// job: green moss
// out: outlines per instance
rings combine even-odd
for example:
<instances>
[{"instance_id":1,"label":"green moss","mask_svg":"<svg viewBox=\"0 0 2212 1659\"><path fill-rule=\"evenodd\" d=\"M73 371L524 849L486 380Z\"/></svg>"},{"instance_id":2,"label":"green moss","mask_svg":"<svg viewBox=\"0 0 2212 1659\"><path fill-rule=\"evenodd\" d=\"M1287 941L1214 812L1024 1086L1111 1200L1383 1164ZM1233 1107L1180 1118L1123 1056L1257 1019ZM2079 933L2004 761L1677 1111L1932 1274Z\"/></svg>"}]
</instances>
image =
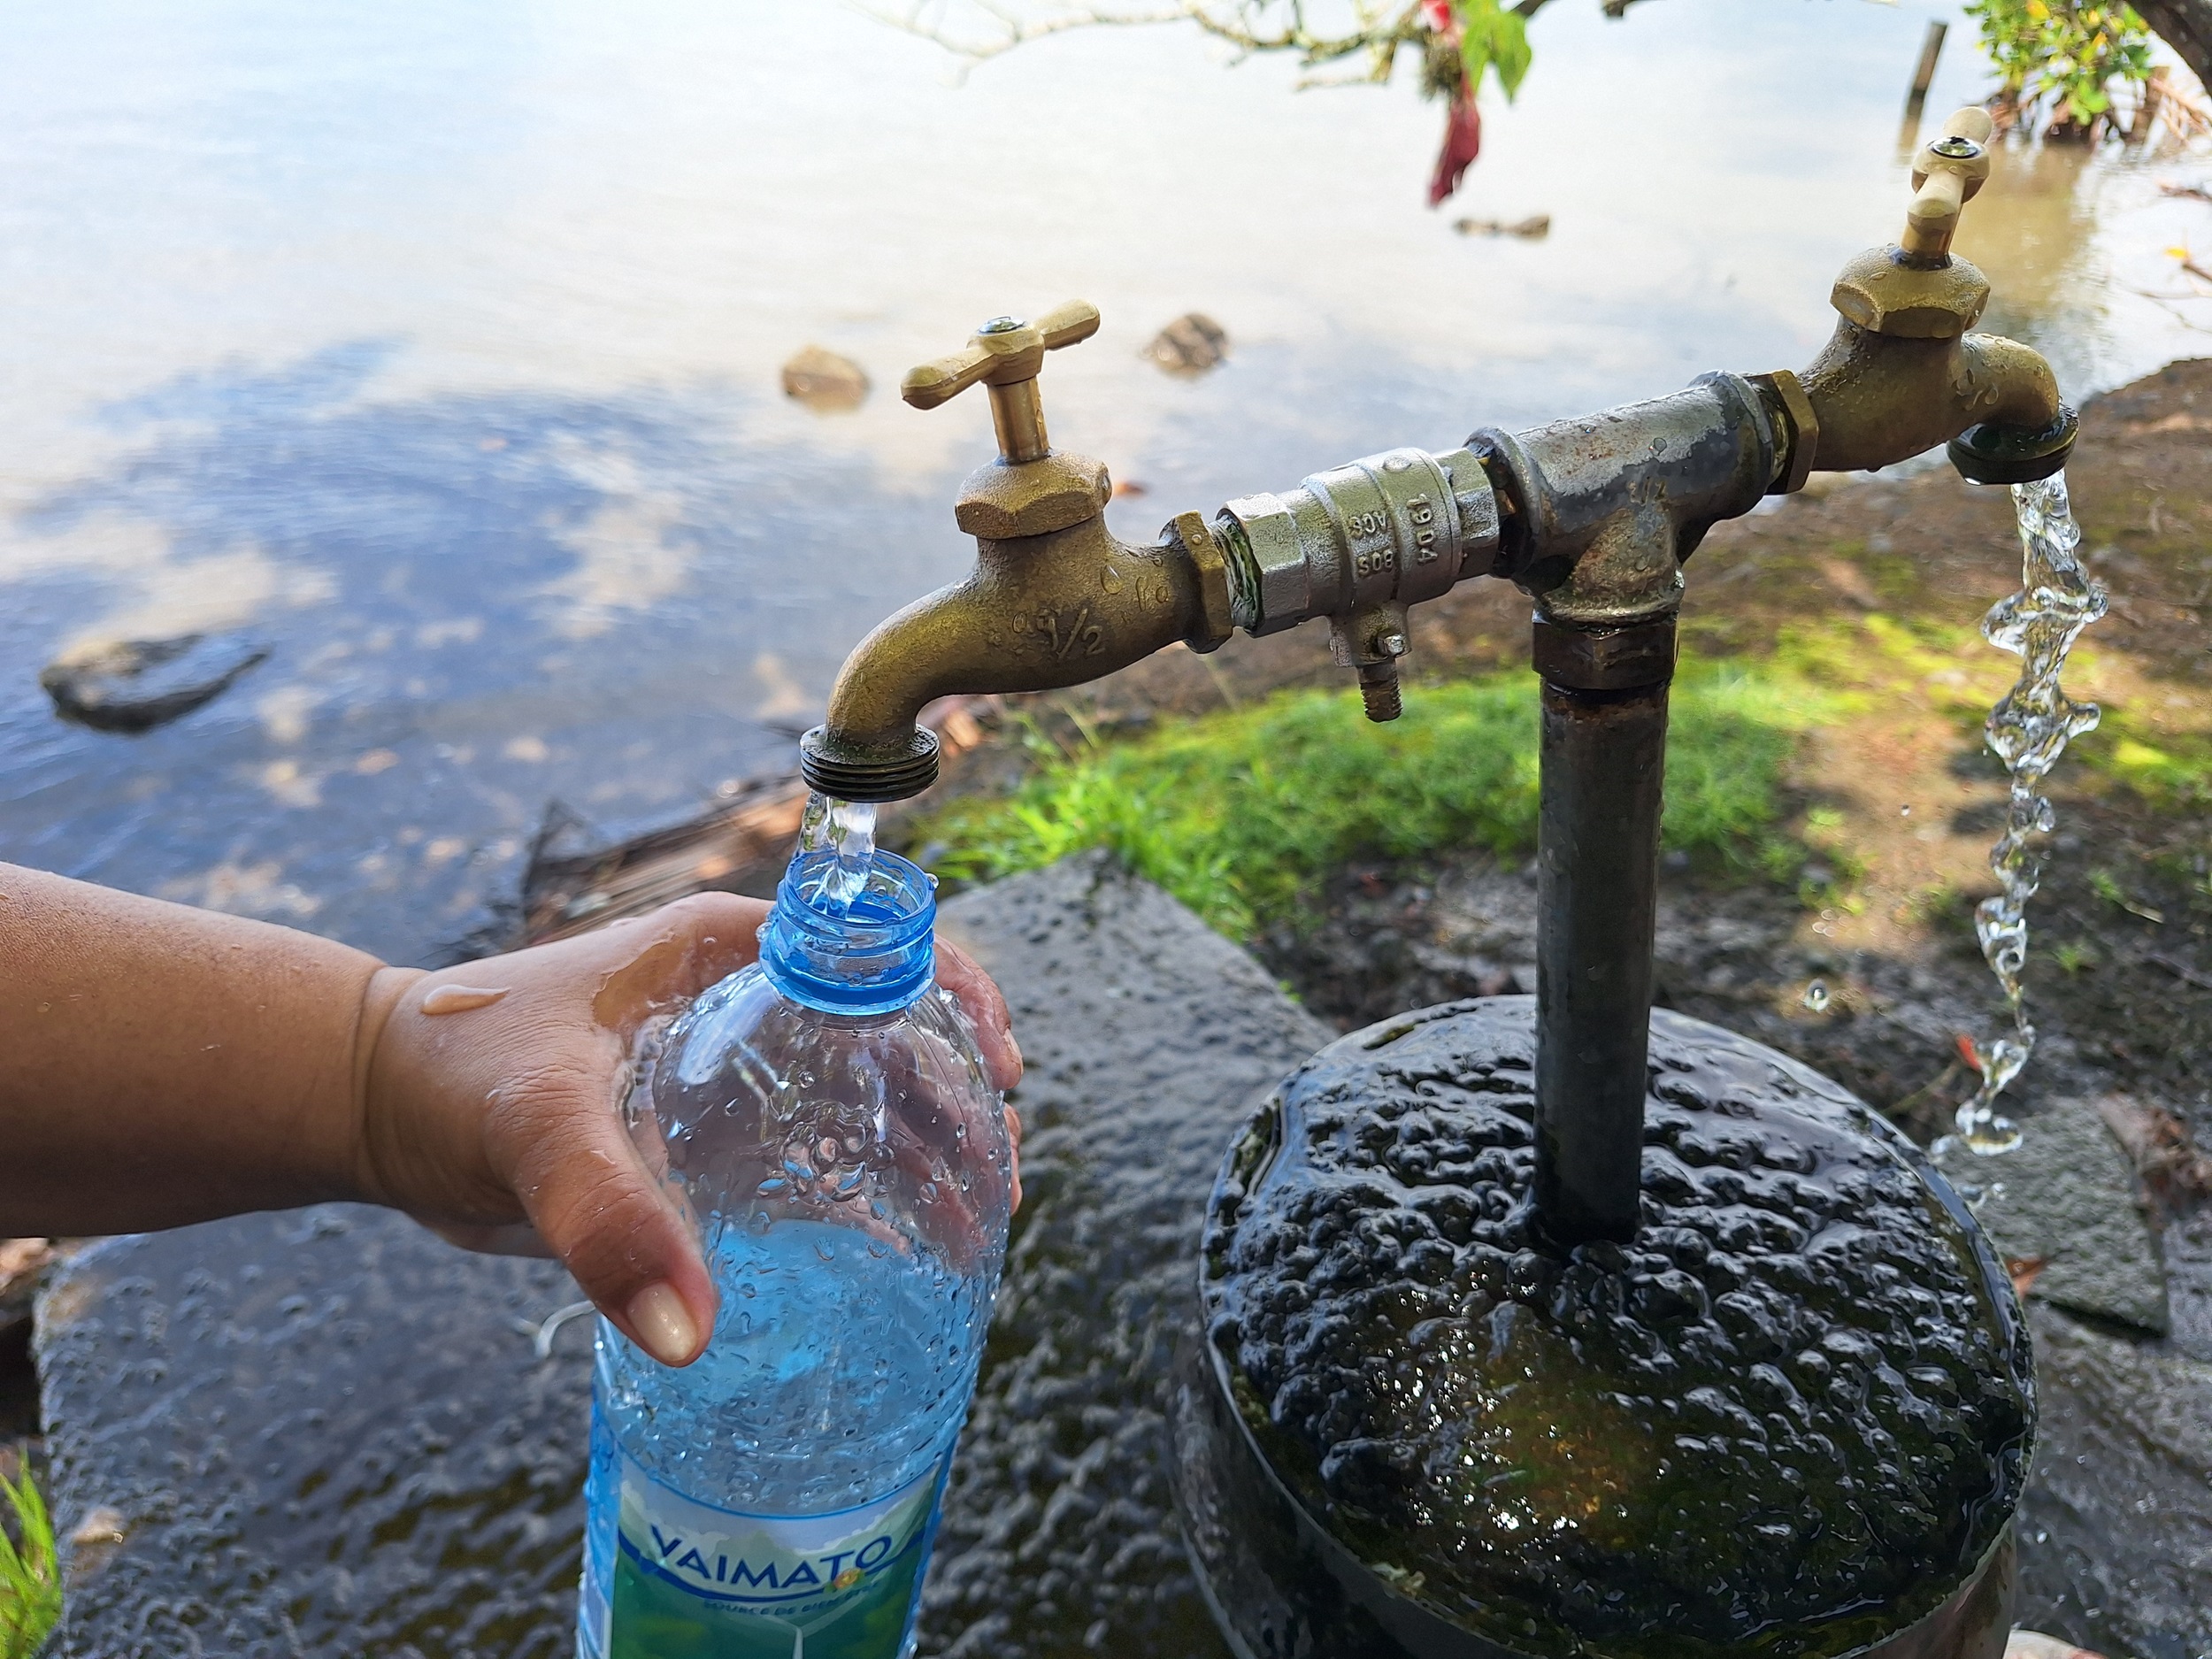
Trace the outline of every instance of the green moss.
<instances>
[{"instance_id":1,"label":"green moss","mask_svg":"<svg viewBox=\"0 0 2212 1659\"><path fill-rule=\"evenodd\" d=\"M1827 691L1846 713L1878 713L1886 702L1911 699L1955 722L1962 736L1977 742L1992 705L2011 687L2019 662L1991 649L1973 628L1875 615L1786 629L1778 640L1766 672L1784 684L1796 680ZM2212 803L2212 733L2190 723L2162 726L2126 704L2106 698L2100 727L2075 741L2055 782L2062 789L2118 786L2158 811L2192 812ZM2093 679L2098 654L2093 646L2077 650L2065 679L2070 687Z\"/></svg>"},{"instance_id":2,"label":"green moss","mask_svg":"<svg viewBox=\"0 0 2212 1659\"><path fill-rule=\"evenodd\" d=\"M2016 661L1993 650L1970 627L1874 614L1785 628L1778 637L1766 672L1784 682L1799 681L1828 693L1841 713L1878 713L1897 698L1909 699L1977 730L2016 672Z\"/></svg>"},{"instance_id":3,"label":"green moss","mask_svg":"<svg viewBox=\"0 0 2212 1659\"><path fill-rule=\"evenodd\" d=\"M2126 710L2107 706L2099 731L2078 740L2080 764L2102 777L2126 787L2153 806L2169 811L2185 811L2212 804L2212 738L2194 732L2154 732L2145 726Z\"/></svg>"},{"instance_id":4,"label":"green moss","mask_svg":"<svg viewBox=\"0 0 2212 1659\"><path fill-rule=\"evenodd\" d=\"M1532 849L1538 809L1538 703L1534 677L1519 672L1409 689L1405 716L1386 726L1368 724L1351 693L1290 693L1052 763L1011 797L957 800L917 829L914 839L954 849L936 863L941 874L984 879L1048 864L1075 851L1104 846L1234 938L1297 917L1321 879L1346 861L1480 849L1514 856ZM1800 733L1832 715L1832 700L1799 679L1708 664L1689 668L1674 689L1664 834L1669 848L1794 882L1806 851L1784 833L1786 773Z\"/></svg>"},{"instance_id":5,"label":"green moss","mask_svg":"<svg viewBox=\"0 0 2212 1659\"><path fill-rule=\"evenodd\" d=\"M38 1651L61 1614L62 1595L52 1529L43 1502L27 1468L14 1483L0 1475L0 1504L7 1514L0 1517L0 1659L28 1659Z\"/></svg>"}]
</instances>

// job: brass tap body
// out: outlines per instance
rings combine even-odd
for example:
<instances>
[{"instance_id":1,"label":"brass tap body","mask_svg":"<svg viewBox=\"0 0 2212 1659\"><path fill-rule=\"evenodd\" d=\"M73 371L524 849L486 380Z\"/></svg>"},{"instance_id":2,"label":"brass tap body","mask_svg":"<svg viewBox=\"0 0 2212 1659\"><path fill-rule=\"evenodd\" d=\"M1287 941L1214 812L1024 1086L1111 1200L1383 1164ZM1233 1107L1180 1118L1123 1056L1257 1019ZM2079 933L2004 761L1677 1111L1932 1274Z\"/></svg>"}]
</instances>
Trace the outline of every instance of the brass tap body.
<instances>
[{"instance_id":1,"label":"brass tap body","mask_svg":"<svg viewBox=\"0 0 2212 1659\"><path fill-rule=\"evenodd\" d=\"M848 658L833 689L826 722L802 739L803 771L811 787L849 800L902 799L927 787L937 772L937 740L917 718L926 703L947 695L1049 689L1092 681L1181 639L1202 651L1217 648L1231 633L1228 579L1223 554L1199 514L1183 514L1149 547L1124 542L1109 532L1102 515L1112 488L1103 463L1050 447L1037 380L1046 352L1087 340L1099 326L1096 309L1076 301L1030 323L1002 317L983 325L963 352L911 371L901 395L917 409L933 409L978 382L987 388L1001 455L965 479L956 508L956 522L977 540L977 565L965 579L907 606L875 628Z\"/></svg>"},{"instance_id":2,"label":"brass tap body","mask_svg":"<svg viewBox=\"0 0 2212 1659\"><path fill-rule=\"evenodd\" d=\"M1979 426L2015 434L2041 434L2042 459L2071 447L2073 425L2047 362L2030 348L1998 336L1969 333L1988 303L1991 286L1978 269L1949 251L1962 209L1989 175L1990 119L1981 108L1957 111L1915 158L1915 198L1899 243L1863 253L1847 265L1831 293L1839 319L1829 342L1800 378L1785 373L1763 378L1788 415L1794 439L1780 490L1798 488L1810 471L1868 471L1909 458Z\"/></svg>"}]
</instances>

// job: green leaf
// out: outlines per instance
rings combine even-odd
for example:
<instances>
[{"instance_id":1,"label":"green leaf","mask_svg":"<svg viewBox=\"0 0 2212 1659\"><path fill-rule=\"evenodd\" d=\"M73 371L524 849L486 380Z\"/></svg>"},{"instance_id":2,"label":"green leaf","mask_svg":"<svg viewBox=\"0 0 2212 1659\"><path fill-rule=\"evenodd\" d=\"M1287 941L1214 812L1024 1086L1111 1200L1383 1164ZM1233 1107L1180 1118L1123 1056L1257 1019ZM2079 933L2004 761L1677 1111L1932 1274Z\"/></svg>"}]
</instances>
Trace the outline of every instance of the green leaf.
<instances>
[{"instance_id":1,"label":"green leaf","mask_svg":"<svg viewBox=\"0 0 2212 1659\"><path fill-rule=\"evenodd\" d=\"M1532 61L1532 51L1526 35L1526 19L1517 12L1502 11L1496 16L1492 45L1493 65L1509 103L1515 96Z\"/></svg>"},{"instance_id":2,"label":"green leaf","mask_svg":"<svg viewBox=\"0 0 2212 1659\"><path fill-rule=\"evenodd\" d=\"M1461 47L1461 59L1469 96L1479 94L1483 76L1490 63L1491 44L1487 30L1471 26L1463 19Z\"/></svg>"},{"instance_id":3,"label":"green leaf","mask_svg":"<svg viewBox=\"0 0 2212 1659\"><path fill-rule=\"evenodd\" d=\"M1526 35L1526 19L1497 0L1453 0L1453 11L1461 32L1461 62L1470 93L1479 95L1486 72L1494 71L1509 100L1514 97L1531 65L1532 53Z\"/></svg>"}]
</instances>

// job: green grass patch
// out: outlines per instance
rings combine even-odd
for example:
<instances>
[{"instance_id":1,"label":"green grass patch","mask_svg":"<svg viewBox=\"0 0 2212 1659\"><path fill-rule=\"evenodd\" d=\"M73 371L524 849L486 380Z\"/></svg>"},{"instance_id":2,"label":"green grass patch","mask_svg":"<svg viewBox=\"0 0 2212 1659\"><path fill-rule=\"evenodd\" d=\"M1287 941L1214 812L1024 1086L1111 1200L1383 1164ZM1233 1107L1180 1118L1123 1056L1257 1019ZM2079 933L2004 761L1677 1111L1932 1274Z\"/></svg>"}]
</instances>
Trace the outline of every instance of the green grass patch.
<instances>
[{"instance_id":1,"label":"green grass patch","mask_svg":"<svg viewBox=\"0 0 2212 1659\"><path fill-rule=\"evenodd\" d=\"M0 1477L0 1498L13 1523L0 1516L0 1659L28 1659L38 1651L59 1617L62 1605L61 1583L51 1524L42 1500L27 1466L14 1483Z\"/></svg>"},{"instance_id":2,"label":"green grass patch","mask_svg":"<svg viewBox=\"0 0 2212 1659\"><path fill-rule=\"evenodd\" d=\"M1351 692L1295 692L1054 759L1012 796L955 800L917 828L912 840L949 848L935 867L954 879L985 879L1047 864L1076 851L1104 846L1233 938L1300 917L1323 878L1347 861L1480 849L1514 856L1533 849L1538 807L1538 689L1533 675L1517 672L1409 689L1403 718L1383 726L1367 722ZM1786 772L1801 733L1833 716L1833 699L1798 677L1709 664L1688 666L1674 688L1664 832L1667 847L1794 882L1806 849L1786 833Z\"/></svg>"}]
</instances>

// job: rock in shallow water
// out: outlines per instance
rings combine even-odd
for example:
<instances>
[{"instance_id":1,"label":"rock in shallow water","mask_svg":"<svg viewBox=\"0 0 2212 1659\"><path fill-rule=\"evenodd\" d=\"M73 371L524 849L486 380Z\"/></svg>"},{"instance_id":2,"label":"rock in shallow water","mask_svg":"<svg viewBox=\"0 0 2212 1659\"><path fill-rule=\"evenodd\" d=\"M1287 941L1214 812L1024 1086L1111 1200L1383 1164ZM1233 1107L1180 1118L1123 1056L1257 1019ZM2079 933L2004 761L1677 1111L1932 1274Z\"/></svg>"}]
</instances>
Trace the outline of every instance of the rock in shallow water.
<instances>
[{"instance_id":1,"label":"rock in shallow water","mask_svg":"<svg viewBox=\"0 0 2212 1659\"><path fill-rule=\"evenodd\" d=\"M267 647L244 636L208 636L194 634L165 640L113 641L77 651L49 665L41 672L40 681L63 718L101 730L135 733L165 724L209 703L270 655Z\"/></svg>"},{"instance_id":2,"label":"rock in shallow water","mask_svg":"<svg viewBox=\"0 0 2212 1659\"><path fill-rule=\"evenodd\" d=\"M1177 375L1194 376L1210 371L1225 360L1229 345L1226 332L1217 322L1202 313L1190 312L1170 322L1146 347L1142 354L1164 370Z\"/></svg>"},{"instance_id":3,"label":"rock in shallow water","mask_svg":"<svg viewBox=\"0 0 2212 1659\"><path fill-rule=\"evenodd\" d=\"M820 411L845 411L856 409L864 402L870 389L870 380L862 366L852 359L810 343L785 363L780 372L784 394Z\"/></svg>"}]
</instances>

